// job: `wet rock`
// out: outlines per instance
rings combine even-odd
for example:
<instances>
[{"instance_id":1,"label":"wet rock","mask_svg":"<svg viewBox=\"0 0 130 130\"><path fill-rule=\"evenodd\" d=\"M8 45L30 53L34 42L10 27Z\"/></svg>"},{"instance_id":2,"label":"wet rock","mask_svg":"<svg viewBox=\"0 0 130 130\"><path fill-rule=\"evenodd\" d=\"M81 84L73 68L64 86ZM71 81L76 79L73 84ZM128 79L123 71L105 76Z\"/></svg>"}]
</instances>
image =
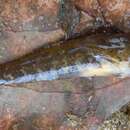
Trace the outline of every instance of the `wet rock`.
<instances>
[{"instance_id":1,"label":"wet rock","mask_svg":"<svg viewBox=\"0 0 130 130\"><path fill-rule=\"evenodd\" d=\"M75 27L78 23L80 19L80 13L70 1L68 3L67 1L63 2L58 0L50 0L46 1L32 0L33 1L27 0L21 0L17 1L13 0L11 1L7 0L6 2L3 0L1 1L0 2L0 29L1 33L0 38L0 64L17 58L26 54L29 53L35 49L40 47L46 44L58 41L65 38L65 37L70 38L74 33L74 31L73 31Z\"/></svg>"},{"instance_id":2,"label":"wet rock","mask_svg":"<svg viewBox=\"0 0 130 130\"><path fill-rule=\"evenodd\" d=\"M129 25L130 19L130 1L128 0L122 1L124 0L115 0L111 2L107 0L106 1L102 0L100 0L101 7L105 18L107 22L108 22L112 25L114 25L118 27L120 29L125 32L130 32L130 23Z\"/></svg>"},{"instance_id":3,"label":"wet rock","mask_svg":"<svg viewBox=\"0 0 130 130\"><path fill-rule=\"evenodd\" d=\"M78 1L74 1L76 6L78 6L76 7L82 10L88 14L92 17L95 18L96 21L100 23L100 22L104 24L104 26L115 26L121 30L125 32L130 32L130 24L129 26L130 18L130 12L129 7L130 9L130 4L129 0L124 1L122 0L116 0L112 1L106 0L92 0L88 1L84 0L76 0Z\"/></svg>"},{"instance_id":4,"label":"wet rock","mask_svg":"<svg viewBox=\"0 0 130 130\"><path fill-rule=\"evenodd\" d=\"M28 53L33 51L35 49L39 48L45 44L50 43L61 40L64 36L64 32L60 29L49 32L39 32L35 31L25 32L6 32L2 32L2 36L0 38L1 39L0 44L0 64L4 63L5 62L10 61L17 58L22 56Z\"/></svg>"},{"instance_id":5,"label":"wet rock","mask_svg":"<svg viewBox=\"0 0 130 130\"><path fill-rule=\"evenodd\" d=\"M58 16L60 3L56 0L43 1L35 0L17 0L19 1L11 0L13 1L8 0L6 1L2 0L1 2L0 0L0 29L1 33L0 40L0 64L4 62L6 62L21 56L32 51L33 50L42 46L45 44L52 42L58 41L64 38L65 33L58 24L59 19Z\"/></svg>"},{"instance_id":6,"label":"wet rock","mask_svg":"<svg viewBox=\"0 0 130 130\"><path fill-rule=\"evenodd\" d=\"M35 0L29 1L31 0L24 0L14 1L16 0L8 1L10 0L4 1L2 0L0 4L1 5L0 9L1 9L0 13L1 25L0 29L2 30L19 31L45 31L54 30L58 28L57 25L57 16L59 8L59 1L55 0L43 1Z\"/></svg>"},{"instance_id":7,"label":"wet rock","mask_svg":"<svg viewBox=\"0 0 130 130\"><path fill-rule=\"evenodd\" d=\"M73 1L65 0L62 1L56 0L41 1L37 0L22 0L16 1L14 0L10 1L0 0L0 32L1 30L0 37L0 64L17 58L31 52L31 51L44 45L45 44L67 38L71 38L86 32L92 32L102 26L108 25L108 24L113 25L122 30L129 33L129 1L113 1L112 3L108 1L94 1L96 0L86 1L80 0L76 1L72 0ZM112 7L112 9L109 8Z\"/></svg>"},{"instance_id":8,"label":"wet rock","mask_svg":"<svg viewBox=\"0 0 130 130\"><path fill-rule=\"evenodd\" d=\"M33 118L32 125L36 126L35 127L35 128L40 129L48 129L49 130L50 129L57 130L62 122L62 121L64 117L59 117L61 116L58 117L56 113L48 113L50 114L35 117Z\"/></svg>"},{"instance_id":9,"label":"wet rock","mask_svg":"<svg viewBox=\"0 0 130 130\"><path fill-rule=\"evenodd\" d=\"M82 10L88 14L90 16L94 18L102 17L100 7L100 5L97 0L89 0L91 1L87 0L74 0L74 3L77 8Z\"/></svg>"},{"instance_id":10,"label":"wet rock","mask_svg":"<svg viewBox=\"0 0 130 130\"><path fill-rule=\"evenodd\" d=\"M23 125L21 127L26 130L28 128L33 128L34 130L39 128L43 129L48 127L54 129L59 130L70 128L72 129L79 128L91 130L98 127L105 119L111 116L111 114L119 110L130 101L129 94L130 96L129 85L129 78L123 79L122 80L115 77L99 77L94 79L90 81L89 79L85 78L81 78L52 81L40 82L34 82L26 84L16 84L1 86L0 93L1 93L0 102L0 107L1 113L0 111L1 120L7 119L3 117L9 117L11 124L18 124L12 122L21 122ZM64 90L64 82L71 84L70 88ZM88 84L88 81L93 83L93 85ZM9 124L5 122L5 126ZM22 118L22 122L20 121ZM77 87L80 86L80 88ZM4 121L0 122L1 123Z\"/></svg>"}]
</instances>

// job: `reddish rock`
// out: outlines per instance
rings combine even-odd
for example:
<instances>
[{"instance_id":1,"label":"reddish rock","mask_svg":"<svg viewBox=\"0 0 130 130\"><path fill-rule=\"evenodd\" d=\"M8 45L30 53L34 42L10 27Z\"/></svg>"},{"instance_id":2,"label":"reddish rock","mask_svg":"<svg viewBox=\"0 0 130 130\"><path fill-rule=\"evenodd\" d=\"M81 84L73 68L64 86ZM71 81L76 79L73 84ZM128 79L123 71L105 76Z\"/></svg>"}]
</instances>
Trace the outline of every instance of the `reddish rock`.
<instances>
[{"instance_id":1,"label":"reddish rock","mask_svg":"<svg viewBox=\"0 0 130 130\"><path fill-rule=\"evenodd\" d=\"M96 20L100 20L105 22L104 23L107 25L108 24L116 26L116 27L125 32L130 32L130 1L128 0L115 0L111 1L107 0L76 0L74 1L77 7L78 8L79 8L88 14L93 17L95 17Z\"/></svg>"},{"instance_id":2,"label":"reddish rock","mask_svg":"<svg viewBox=\"0 0 130 130\"><path fill-rule=\"evenodd\" d=\"M56 27L57 29L57 17L59 9L59 2L56 0L47 1L39 0L17 0L19 1L11 0L13 1L7 0L8 1L3 0L0 2L1 8L0 6L1 12L0 10L1 26L1 30L19 31L34 31L43 30L41 31L50 30L54 30Z\"/></svg>"},{"instance_id":3,"label":"reddish rock","mask_svg":"<svg viewBox=\"0 0 130 130\"><path fill-rule=\"evenodd\" d=\"M58 41L63 38L65 34L63 30L59 27L58 22L58 16L60 3L56 0L47 1L41 0L17 0L19 1L11 0L1 0L0 3L0 28L1 32L0 37L0 64L14 59L30 52L35 49L52 42Z\"/></svg>"},{"instance_id":4,"label":"reddish rock","mask_svg":"<svg viewBox=\"0 0 130 130\"><path fill-rule=\"evenodd\" d=\"M74 23L73 18L77 16L75 15L74 11L77 11L73 8L76 8L70 3L72 2L66 3L65 9L62 9L62 7L61 3L57 0L46 0L48 1L40 0L17 0L19 1L11 0L13 1L7 0L8 1L4 0L0 1L0 28L1 32L0 37L0 64L17 58L26 54L29 53L35 49L40 47L46 44L58 41L64 38L66 34L67 33L72 32L73 29L69 29L73 23L71 25L69 22L73 21ZM66 31L66 27L62 27L65 25L63 24L67 24L67 29ZM62 13L65 13L66 15L62 17ZM72 14L69 13L71 12Z\"/></svg>"},{"instance_id":5,"label":"reddish rock","mask_svg":"<svg viewBox=\"0 0 130 130\"><path fill-rule=\"evenodd\" d=\"M1 39L0 44L0 64L17 58L31 52L35 49L42 47L43 45L49 43L47 44L54 42L54 41L58 41L64 37L64 33L63 30L59 29L57 30L46 32L31 31L29 32L17 32L7 31L2 33L0 39Z\"/></svg>"},{"instance_id":6,"label":"reddish rock","mask_svg":"<svg viewBox=\"0 0 130 130\"><path fill-rule=\"evenodd\" d=\"M68 1L66 0L62 2L57 0L50 0L46 1L40 0L17 0L19 1L11 0L0 0L0 28L1 32L0 37L0 64L17 58L31 52L35 49L40 47L47 43L54 42L65 37L70 38L73 36L92 30L107 24L106 23L113 25L122 30L129 33L130 23L130 16L129 18L130 10L129 11L130 2L127 0L126 1L120 0L115 0L111 2L107 0L103 1L91 0L76 0Z\"/></svg>"},{"instance_id":7,"label":"reddish rock","mask_svg":"<svg viewBox=\"0 0 130 130\"><path fill-rule=\"evenodd\" d=\"M130 97L129 84L130 83L129 78L121 79L114 77L98 77L91 80L94 86L89 86L88 81L91 82L86 78L78 78L62 80L53 81L45 82L39 82L16 85L11 85L1 86L0 92L1 92L0 102L1 118L0 122L2 127L5 129L8 124L5 117L10 117L11 120L9 122L10 127L14 127L14 124L19 124L18 129L21 126L22 130L34 129L39 128L43 129L46 128L54 128L51 130L61 130L81 128L84 130L91 130L98 127L102 122L105 119L110 116L113 112L118 111L121 107L125 105L130 101ZM71 83L70 89L66 90L64 89L65 81L69 86ZM16 121L18 123L12 123ZM77 87L80 85L80 88ZM22 123L23 125L19 125ZM52 89L49 88L52 87ZM8 110L8 112L5 111Z\"/></svg>"},{"instance_id":8,"label":"reddish rock","mask_svg":"<svg viewBox=\"0 0 130 130\"><path fill-rule=\"evenodd\" d=\"M115 25L116 26L120 29L126 32L130 32L130 1L128 0L115 0L111 1L107 0L103 1L105 0L100 0L102 10L106 21L110 23L111 25Z\"/></svg>"}]
</instances>

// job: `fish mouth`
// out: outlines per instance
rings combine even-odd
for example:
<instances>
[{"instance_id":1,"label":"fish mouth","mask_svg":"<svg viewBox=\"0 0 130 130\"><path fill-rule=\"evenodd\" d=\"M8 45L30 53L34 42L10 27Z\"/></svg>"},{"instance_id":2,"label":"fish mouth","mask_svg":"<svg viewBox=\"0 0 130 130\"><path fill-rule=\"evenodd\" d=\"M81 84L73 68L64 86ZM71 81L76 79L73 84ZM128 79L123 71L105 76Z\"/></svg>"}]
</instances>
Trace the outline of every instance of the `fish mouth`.
<instances>
[{"instance_id":1,"label":"fish mouth","mask_svg":"<svg viewBox=\"0 0 130 130\"><path fill-rule=\"evenodd\" d=\"M96 55L95 57L97 62L99 63L94 65L90 67L86 67L80 74L81 77L86 77L101 76L107 76L114 75L120 77L124 77L122 78L130 76L130 63L129 59L128 61L120 61L114 58L108 56Z\"/></svg>"}]
</instances>

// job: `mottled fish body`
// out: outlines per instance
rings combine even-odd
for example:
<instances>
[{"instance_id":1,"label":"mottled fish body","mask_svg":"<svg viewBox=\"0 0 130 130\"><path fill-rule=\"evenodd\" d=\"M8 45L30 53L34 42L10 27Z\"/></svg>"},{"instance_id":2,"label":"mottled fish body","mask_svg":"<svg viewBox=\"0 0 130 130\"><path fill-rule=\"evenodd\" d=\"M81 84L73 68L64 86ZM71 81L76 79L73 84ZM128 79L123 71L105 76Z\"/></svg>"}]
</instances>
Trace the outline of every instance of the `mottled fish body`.
<instances>
[{"instance_id":1,"label":"mottled fish body","mask_svg":"<svg viewBox=\"0 0 130 130\"><path fill-rule=\"evenodd\" d=\"M59 43L53 46L49 47L47 47L47 46L42 49L35 52L15 61L5 64L0 66L0 84L23 83L35 81L50 80L72 77L86 77L103 76L116 75L122 77L130 76L130 62L129 58L130 54L129 49L130 51L130 44L129 46L130 39L125 36L120 34L118 35L111 35L101 34L99 35L95 35L76 39L67 41L64 43Z\"/></svg>"}]
</instances>

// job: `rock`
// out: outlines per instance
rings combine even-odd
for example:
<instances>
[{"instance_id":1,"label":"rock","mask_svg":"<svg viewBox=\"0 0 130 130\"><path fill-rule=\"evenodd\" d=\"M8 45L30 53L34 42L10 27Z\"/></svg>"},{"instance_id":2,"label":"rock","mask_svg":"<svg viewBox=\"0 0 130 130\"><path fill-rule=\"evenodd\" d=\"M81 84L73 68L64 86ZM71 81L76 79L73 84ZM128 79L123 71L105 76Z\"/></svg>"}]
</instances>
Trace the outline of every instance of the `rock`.
<instances>
[{"instance_id":1,"label":"rock","mask_svg":"<svg viewBox=\"0 0 130 130\"><path fill-rule=\"evenodd\" d=\"M115 26L121 30L125 32L130 32L130 12L129 7L130 9L130 1L128 0L122 1L124 0L115 0L111 1L107 0L92 0L88 1L84 0L74 0L75 5L81 10L82 10L88 14L90 16L94 18L95 18L96 21L103 22L104 26Z\"/></svg>"},{"instance_id":2,"label":"rock","mask_svg":"<svg viewBox=\"0 0 130 130\"><path fill-rule=\"evenodd\" d=\"M105 18L107 22L109 22L111 25L118 26L116 27L125 32L130 32L130 1L128 0L122 1L124 0L117 0L111 1L107 0L103 1L105 0L100 0L101 7Z\"/></svg>"},{"instance_id":3,"label":"rock","mask_svg":"<svg viewBox=\"0 0 130 130\"><path fill-rule=\"evenodd\" d=\"M58 24L59 19L58 16L60 3L56 0L47 1L31 0L17 0L19 1L11 0L13 1L8 0L6 1L2 0L1 2L0 0L0 29L1 33L0 38L0 64L17 58L26 54L34 50L35 49L40 47L46 44L61 40L65 35L65 33Z\"/></svg>"},{"instance_id":4,"label":"rock","mask_svg":"<svg viewBox=\"0 0 130 130\"><path fill-rule=\"evenodd\" d=\"M0 39L1 39L0 44L0 64L7 62L22 56L33 51L33 50L41 47L46 44L47 44L61 40L64 36L64 34L63 30L59 29L57 30L46 32L30 31L22 32L14 32L10 31L2 32Z\"/></svg>"},{"instance_id":5,"label":"rock","mask_svg":"<svg viewBox=\"0 0 130 130\"><path fill-rule=\"evenodd\" d=\"M80 31L75 31L75 26L79 23L80 19L80 11L77 10L72 2L65 0L64 4L61 1L57 0L42 1L36 0L24 0L14 1L16 0L11 1L7 0L6 2L3 0L1 1L0 2L0 14L0 32L1 30L0 37L0 64L4 63L9 61L20 57L26 54L31 52L37 48L39 48L44 45L50 43L58 41L65 38L65 37L68 38L72 37L76 33L80 33Z\"/></svg>"},{"instance_id":6,"label":"rock","mask_svg":"<svg viewBox=\"0 0 130 130\"><path fill-rule=\"evenodd\" d=\"M129 78L121 79L114 77L99 77L91 79L83 78L78 78L50 81L35 82L23 84L1 85L0 91L1 95L0 100L0 118L1 116L0 126L4 126L2 127L9 125L8 128L16 127L17 126L20 130L20 125L22 130L27 128L34 129L41 128L41 129L50 127L54 130L63 130L69 128L73 129L77 128L81 128L84 130L92 130L95 128L97 129L100 124L107 118L111 116L111 114L119 110L130 101L129 84ZM68 86L66 90L66 85L70 86Z\"/></svg>"},{"instance_id":7,"label":"rock","mask_svg":"<svg viewBox=\"0 0 130 130\"><path fill-rule=\"evenodd\" d=\"M0 37L0 64L4 63L9 61L20 57L26 54L31 52L37 48L39 48L44 45L50 43L65 39L66 38L68 39L87 32L92 32L102 26L106 26L111 25L115 26L121 30L125 32L129 32L130 28L129 21L130 21L129 16L129 1L116 0L112 2L106 1L100 1L93 0L89 1L79 0L61 0L63 1L55 0L42 1L36 0L20 0L16 1L14 0L10 1L0 0L0 32L1 30Z\"/></svg>"},{"instance_id":8,"label":"rock","mask_svg":"<svg viewBox=\"0 0 130 130\"><path fill-rule=\"evenodd\" d=\"M20 0L16 1L14 0L10 1L8 0L6 1L2 0L0 3L1 7L0 8L1 9L0 14L0 19L1 24L0 28L1 30L12 31L17 31L15 32L22 31L47 31L54 30L58 28L57 23L58 20L57 17L59 10L59 1L57 0L50 0L46 1L32 0L33 1L27 0Z\"/></svg>"}]
</instances>

